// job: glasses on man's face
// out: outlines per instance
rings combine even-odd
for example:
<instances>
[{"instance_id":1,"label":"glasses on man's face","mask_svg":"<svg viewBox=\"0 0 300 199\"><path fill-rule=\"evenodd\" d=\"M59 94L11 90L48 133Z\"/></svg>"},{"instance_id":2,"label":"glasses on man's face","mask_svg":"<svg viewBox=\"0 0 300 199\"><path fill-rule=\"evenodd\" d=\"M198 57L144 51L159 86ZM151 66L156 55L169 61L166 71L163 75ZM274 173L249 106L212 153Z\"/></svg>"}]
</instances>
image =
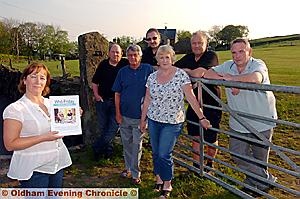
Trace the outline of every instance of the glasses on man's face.
<instances>
[{"instance_id":1,"label":"glasses on man's face","mask_svg":"<svg viewBox=\"0 0 300 199\"><path fill-rule=\"evenodd\" d=\"M157 40L158 37L154 37L150 38L146 38L146 41L148 41L155 40L153 41Z\"/></svg>"}]
</instances>

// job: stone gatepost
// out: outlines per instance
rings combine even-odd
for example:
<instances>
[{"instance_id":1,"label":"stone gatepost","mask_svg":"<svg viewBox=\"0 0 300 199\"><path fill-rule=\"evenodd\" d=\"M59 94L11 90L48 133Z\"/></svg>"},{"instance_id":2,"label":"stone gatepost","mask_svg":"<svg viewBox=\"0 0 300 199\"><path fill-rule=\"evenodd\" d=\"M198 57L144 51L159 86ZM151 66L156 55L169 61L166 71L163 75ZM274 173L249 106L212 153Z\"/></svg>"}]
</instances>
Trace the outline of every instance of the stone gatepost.
<instances>
[{"instance_id":1,"label":"stone gatepost","mask_svg":"<svg viewBox=\"0 0 300 199\"><path fill-rule=\"evenodd\" d=\"M100 33L96 32L91 32L79 36L78 39L79 51L80 73L81 88L80 91L80 98L81 106L84 112L82 118L83 142L87 145L93 143L95 139L99 134L97 119L94 100L93 98L92 85L91 83L93 75L98 65L103 59L107 58L109 43Z\"/></svg>"}]
</instances>

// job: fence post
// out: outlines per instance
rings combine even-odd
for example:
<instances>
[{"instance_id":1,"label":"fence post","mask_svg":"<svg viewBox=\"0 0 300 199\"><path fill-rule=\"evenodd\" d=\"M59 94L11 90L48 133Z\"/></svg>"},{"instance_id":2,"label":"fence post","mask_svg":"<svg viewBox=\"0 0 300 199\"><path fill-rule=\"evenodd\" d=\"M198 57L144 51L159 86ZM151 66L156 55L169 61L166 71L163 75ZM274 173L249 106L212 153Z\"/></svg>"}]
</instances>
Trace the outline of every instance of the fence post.
<instances>
[{"instance_id":1,"label":"fence post","mask_svg":"<svg viewBox=\"0 0 300 199\"><path fill-rule=\"evenodd\" d=\"M205 154L204 147L204 135L202 126L200 125L199 126L199 130L200 134L199 141L199 147L200 163L200 173L201 177L203 175L204 167L204 152ZM202 92L202 86L200 82L197 82L197 97L199 104L203 111L203 107ZM200 123L200 121L199 120L199 125Z\"/></svg>"}]
</instances>

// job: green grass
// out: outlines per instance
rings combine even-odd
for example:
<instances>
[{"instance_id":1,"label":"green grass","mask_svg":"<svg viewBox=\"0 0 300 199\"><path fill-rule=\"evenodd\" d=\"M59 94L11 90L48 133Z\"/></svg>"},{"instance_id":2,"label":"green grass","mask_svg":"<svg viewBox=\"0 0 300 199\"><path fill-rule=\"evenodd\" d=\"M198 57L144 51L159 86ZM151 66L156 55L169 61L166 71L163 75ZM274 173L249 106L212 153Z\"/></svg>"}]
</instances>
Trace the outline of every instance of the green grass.
<instances>
[{"instance_id":1,"label":"green grass","mask_svg":"<svg viewBox=\"0 0 300 199\"><path fill-rule=\"evenodd\" d=\"M120 145L116 145L116 152L112 159L97 162L92 161L92 152L89 146L80 151L71 153L72 155L73 165L66 170L64 185L66 187L133 187L129 179L124 179L120 178L119 174L124 168L124 162L122 156L122 149ZM279 45L271 47L255 48L253 57L263 59L268 67L271 81L273 84L294 86L300 86L300 46L290 46ZM173 183L174 189L172 193L172 198L240 198L207 179L196 176L194 173L176 165L175 170L175 177ZM275 93L277 101L277 107L279 118L300 123L300 96L295 94ZM143 148L143 153L141 165L142 173L142 184L138 186L140 198L155 198L159 195L152 191L154 183L154 177L152 173L152 164L151 151L147 148ZM299 151L300 147L299 130L294 128L279 125L275 130L273 141L276 144L290 148ZM279 177L279 182L297 189L297 179L291 178L287 175L276 171L271 170L272 173ZM77 59L73 61L66 61L67 71L74 76L79 76L79 64ZM61 69L56 65L60 65L60 61L44 62L49 68L53 76L62 75ZM217 165L218 169L225 173L240 179L244 176L221 165ZM230 51L222 51L217 52L221 63L231 58ZM280 160L277 155L271 152L270 161L271 162L281 166L286 166L284 162ZM291 198L291 195L285 193L279 190L271 191L276 198ZM228 137L224 135L220 135L219 142L221 146L228 147ZM228 128L228 116L224 113L222 121L222 128ZM230 161L229 155L224 153L219 153L217 157L225 161ZM14 63L12 67L23 69L26 63ZM298 157L292 156L291 158L297 162ZM178 59L184 55L177 55Z\"/></svg>"},{"instance_id":2,"label":"green grass","mask_svg":"<svg viewBox=\"0 0 300 199\"><path fill-rule=\"evenodd\" d=\"M295 40L293 41L283 41L274 43L270 43L257 46L252 47L255 49L258 48L273 47L277 47L292 46L299 46L300 44L300 40Z\"/></svg>"},{"instance_id":3,"label":"green grass","mask_svg":"<svg viewBox=\"0 0 300 199\"><path fill-rule=\"evenodd\" d=\"M110 160L101 159L98 163L92 161L92 151L89 147L81 151L72 153L73 165L66 170L65 174L64 187L76 187L91 188L108 187L115 188L113 187L123 188L134 187L139 188L139 198L151 199L152 198L157 198L160 194L153 191L154 182L154 177L152 173L152 160L150 148L143 148L143 154L141 162L142 178L142 185L132 185L131 180L122 178L120 177L120 173L124 168L124 162L122 158L122 150L121 145L116 145L115 154ZM204 178L196 176L194 173L190 172L186 169L176 166L175 169L175 177L173 183L174 191L173 189L171 197L180 199L187 198L215 198L234 199L238 197L214 183Z\"/></svg>"},{"instance_id":4,"label":"green grass","mask_svg":"<svg viewBox=\"0 0 300 199\"><path fill-rule=\"evenodd\" d=\"M253 49L253 57L258 58L264 60L269 70L270 79L272 84L284 85L293 86L300 86L300 79L299 81L300 73L300 45L298 46L271 47L267 48L257 48ZM219 57L219 62L222 63L227 60L231 59L230 51L218 51L217 53Z\"/></svg>"},{"instance_id":5,"label":"green grass","mask_svg":"<svg viewBox=\"0 0 300 199\"><path fill-rule=\"evenodd\" d=\"M269 42L277 43L283 41L290 41L299 40L300 36L299 34L294 34L294 35L278 36L273 37L269 37L257 39L251 40L251 43L256 44L256 43Z\"/></svg>"},{"instance_id":6,"label":"green grass","mask_svg":"<svg viewBox=\"0 0 300 199\"><path fill-rule=\"evenodd\" d=\"M272 84L292 86L300 86L300 79L299 81L300 73L300 40L298 40L297 45L293 46L281 46L277 45L272 47L256 48L253 49L253 57L255 58L262 59L266 64L269 70L269 74ZM228 60L232 59L230 51L217 51L219 59L220 64ZM179 60L184 54L176 55L176 60Z\"/></svg>"},{"instance_id":7,"label":"green grass","mask_svg":"<svg viewBox=\"0 0 300 199\"><path fill-rule=\"evenodd\" d=\"M62 74L61 62L59 61L42 61L38 60L37 62L43 63L46 67L47 66L50 71L52 77L61 76L62 76L63 72ZM73 76L78 76L80 75L79 64L79 60L66 60L65 63L67 73L70 73L72 77ZM22 60L18 62L13 62L13 68L15 68L21 71L28 65L26 60ZM6 65L10 64L8 62L4 62L5 66Z\"/></svg>"},{"instance_id":8,"label":"green grass","mask_svg":"<svg viewBox=\"0 0 300 199\"><path fill-rule=\"evenodd\" d=\"M269 69L269 73L272 84L296 86L300 86L300 80L299 82L300 72L300 39L299 41L299 45L293 46L278 46L261 48L257 48L253 49L253 57L261 59L265 61ZM48 67L50 71L52 76L61 76L62 72L61 68L60 61L40 61ZM79 76L80 73L79 68L79 60L66 60L65 63L68 73L72 74L72 76ZM217 53L219 57L219 62L222 63L227 60L231 59L230 51L218 51ZM13 62L13 67L18 69L23 70L27 63L24 59L19 62ZM176 59L179 59L184 55L180 54L181 55L176 55ZM4 64L8 65L7 59L2 59L5 60Z\"/></svg>"}]
</instances>

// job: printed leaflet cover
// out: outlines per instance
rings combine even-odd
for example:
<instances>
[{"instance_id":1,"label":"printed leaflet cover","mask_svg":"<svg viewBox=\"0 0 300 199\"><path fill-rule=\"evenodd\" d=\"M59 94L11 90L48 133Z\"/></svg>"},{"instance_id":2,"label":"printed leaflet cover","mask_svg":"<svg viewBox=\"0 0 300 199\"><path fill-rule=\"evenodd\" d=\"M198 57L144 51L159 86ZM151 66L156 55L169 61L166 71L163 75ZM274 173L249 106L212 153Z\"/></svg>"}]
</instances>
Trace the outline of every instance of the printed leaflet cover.
<instances>
[{"instance_id":1,"label":"printed leaflet cover","mask_svg":"<svg viewBox=\"0 0 300 199\"><path fill-rule=\"evenodd\" d=\"M51 127L51 131L58 131L60 136L61 135L66 136L73 135L77 135L82 134L81 123L80 111L79 100L79 96L77 95L68 95L64 96L51 96L49 97L50 101L50 107Z\"/></svg>"}]
</instances>

